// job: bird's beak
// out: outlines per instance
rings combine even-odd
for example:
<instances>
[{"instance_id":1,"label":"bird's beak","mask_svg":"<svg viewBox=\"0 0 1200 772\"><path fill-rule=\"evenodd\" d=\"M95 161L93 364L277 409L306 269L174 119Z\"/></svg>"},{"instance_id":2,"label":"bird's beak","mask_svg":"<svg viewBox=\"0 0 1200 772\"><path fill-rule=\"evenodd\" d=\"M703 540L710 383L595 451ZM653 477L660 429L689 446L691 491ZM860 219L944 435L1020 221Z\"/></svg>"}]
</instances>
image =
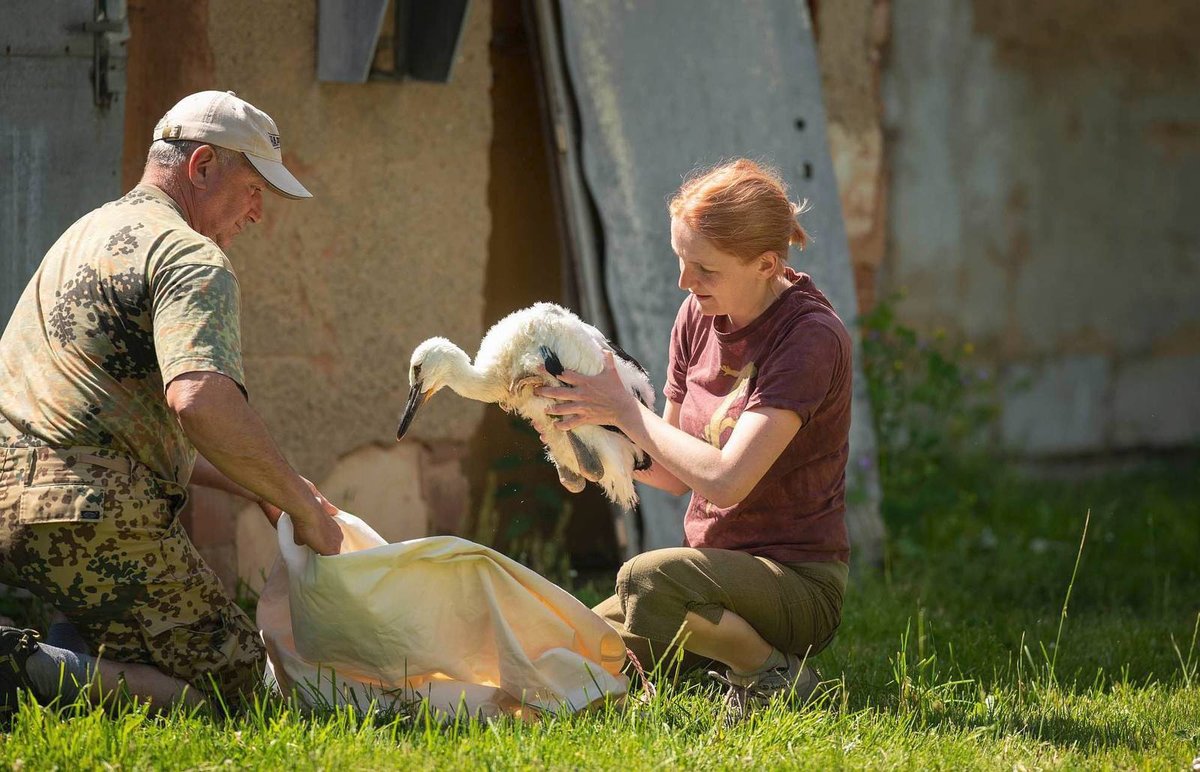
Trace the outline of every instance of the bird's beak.
<instances>
[{"instance_id":1,"label":"bird's beak","mask_svg":"<svg viewBox=\"0 0 1200 772\"><path fill-rule=\"evenodd\" d=\"M401 440L407 432L410 425L418 410L433 394L433 390L422 391L422 382L418 381L411 386L405 410L402 416L397 432L397 441Z\"/></svg>"}]
</instances>

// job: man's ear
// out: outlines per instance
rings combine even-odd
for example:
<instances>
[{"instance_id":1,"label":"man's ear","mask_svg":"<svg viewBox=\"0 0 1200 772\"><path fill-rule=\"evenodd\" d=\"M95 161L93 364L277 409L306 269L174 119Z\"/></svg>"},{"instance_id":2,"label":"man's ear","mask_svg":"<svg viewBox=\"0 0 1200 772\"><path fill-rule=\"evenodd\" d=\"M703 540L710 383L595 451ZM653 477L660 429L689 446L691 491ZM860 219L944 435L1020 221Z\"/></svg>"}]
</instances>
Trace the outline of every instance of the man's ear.
<instances>
[{"instance_id":1,"label":"man's ear","mask_svg":"<svg viewBox=\"0 0 1200 772\"><path fill-rule=\"evenodd\" d=\"M187 168L189 179L194 187L201 190L207 189L209 181L218 161L215 150L212 146L205 144L195 149L189 159Z\"/></svg>"}]
</instances>

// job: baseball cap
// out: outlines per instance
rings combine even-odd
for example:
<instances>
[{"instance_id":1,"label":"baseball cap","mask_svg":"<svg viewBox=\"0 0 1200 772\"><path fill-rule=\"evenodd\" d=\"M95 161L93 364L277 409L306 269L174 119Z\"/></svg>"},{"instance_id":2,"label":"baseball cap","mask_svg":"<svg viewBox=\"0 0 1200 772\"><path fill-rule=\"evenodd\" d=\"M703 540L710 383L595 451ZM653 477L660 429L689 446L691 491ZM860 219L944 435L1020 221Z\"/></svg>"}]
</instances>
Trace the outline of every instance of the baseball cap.
<instances>
[{"instance_id":1,"label":"baseball cap","mask_svg":"<svg viewBox=\"0 0 1200 772\"><path fill-rule=\"evenodd\" d=\"M167 111L154 128L154 140L187 140L198 141L240 152L263 177L274 191L288 198L311 198L312 194L282 164L280 135L275 123L269 115L236 96L234 91L202 91L185 97Z\"/></svg>"}]
</instances>

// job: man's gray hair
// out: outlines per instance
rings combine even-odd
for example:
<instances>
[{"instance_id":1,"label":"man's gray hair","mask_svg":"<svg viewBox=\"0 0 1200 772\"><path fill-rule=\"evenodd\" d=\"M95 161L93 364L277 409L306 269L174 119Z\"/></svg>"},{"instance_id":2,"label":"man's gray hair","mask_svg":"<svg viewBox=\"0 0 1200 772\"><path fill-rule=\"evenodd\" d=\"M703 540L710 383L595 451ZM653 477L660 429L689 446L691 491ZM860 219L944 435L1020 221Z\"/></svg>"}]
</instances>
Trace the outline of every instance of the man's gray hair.
<instances>
[{"instance_id":1,"label":"man's gray hair","mask_svg":"<svg viewBox=\"0 0 1200 772\"><path fill-rule=\"evenodd\" d=\"M191 140L157 140L152 143L147 156L147 165L171 169L186 165L195 150L205 143ZM243 157L241 153L210 144L220 165L227 166Z\"/></svg>"}]
</instances>

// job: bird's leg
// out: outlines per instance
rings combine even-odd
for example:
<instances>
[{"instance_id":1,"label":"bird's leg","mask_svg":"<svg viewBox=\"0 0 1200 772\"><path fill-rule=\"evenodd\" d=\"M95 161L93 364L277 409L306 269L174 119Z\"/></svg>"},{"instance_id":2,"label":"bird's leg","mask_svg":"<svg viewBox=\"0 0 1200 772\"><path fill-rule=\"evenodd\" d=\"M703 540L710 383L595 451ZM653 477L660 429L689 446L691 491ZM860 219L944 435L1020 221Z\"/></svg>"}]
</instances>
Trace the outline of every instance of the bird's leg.
<instances>
[{"instance_id":1,"label":"bird's leg","mask_svg":"<svg viewBox=\"0 0 1200 772\"><path fill-rule=\"evenodd\" d=\"M599 481L604 475L603 465L598 455L577 436L574 431L567 431L566 433L577 459L580 472L583 477L593 482Z\"/></svg>"},{"instance_id":2,"label":"bird's leg","mask_svg":"<svg viewBox=\"0 0 1200 772\"><path fill-rule=\"evenodd\" d=\"M604 468L599 456L572 431L566 433L576 457L577 463L580 473L584 478L593 482L599 481L604 475ZM539 346L539 352L542 357L547 372L551 375L556 377L562 374L564 367L556 354L548 346Z\"/></svg>"},{"instance_id":3,"label":"bird's leg","mask_svg":"<svg viewBox=\"0 0 1200 772\"><path fill-rule=\"evenodd\" d=\"M556 468L561 485L567 490L572 493L580 493L584 488L586 484L586 480L567 467L559 464L552 458Z\"/></svg>"},{"instance_id":4,"label":"bird's leg","mask_svg":"<svg viewBox=\"0 0 1200 772\"><path fill-rule=\"evenodd\" d=\"M571 493L580 493L586 485L586 480L571 468L566 462L571 461L578 465L578 461L573 457L574 453L573 448L570 443L563 443L562 438L563 432L553 427L553 421L531 419L531 422L543 441L547 457L555 467L561 485Z\"/></svg>"}]
</instances>

